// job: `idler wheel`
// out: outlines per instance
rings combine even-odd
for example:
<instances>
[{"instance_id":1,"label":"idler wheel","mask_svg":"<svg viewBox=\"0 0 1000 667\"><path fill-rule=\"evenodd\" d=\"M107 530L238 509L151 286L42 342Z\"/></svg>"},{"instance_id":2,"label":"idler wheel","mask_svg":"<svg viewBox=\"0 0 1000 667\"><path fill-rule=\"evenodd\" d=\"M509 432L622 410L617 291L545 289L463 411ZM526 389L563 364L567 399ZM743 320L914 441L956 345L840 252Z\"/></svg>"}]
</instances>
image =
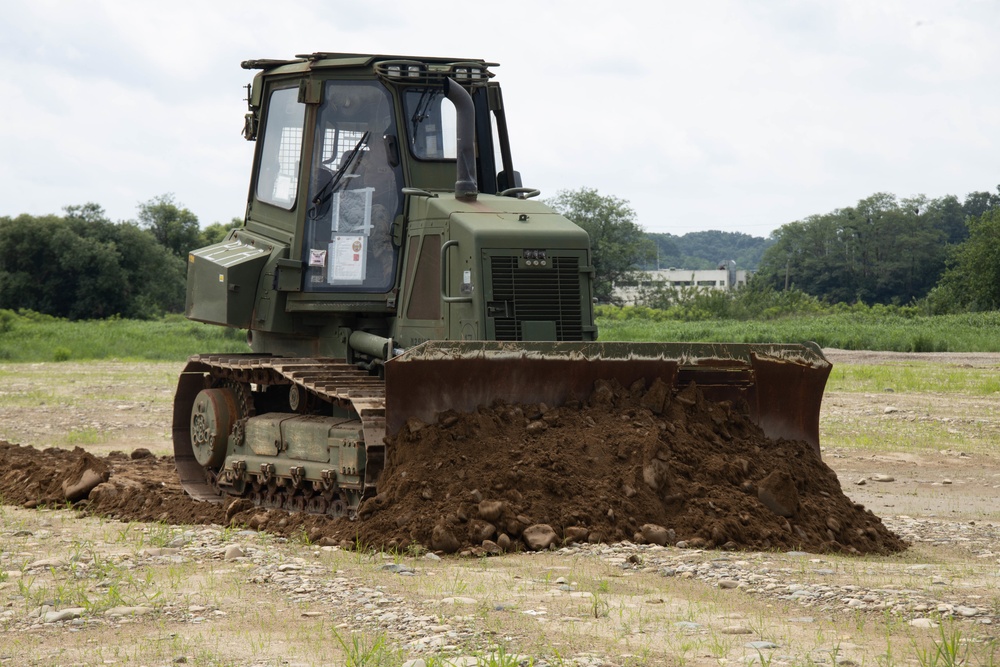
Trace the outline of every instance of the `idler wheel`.
<instances>
[{"instance_id":1,"label":"idler wheel","mask_svg":"<svg viewBox=\"0 0 1000 667\"><path fill-rule=\"evenodd\" d=\"M238 412L235 392L228 388L213 388L200 391L196 397L192 406L190 434L193 453L199 464L207 468L217 468L222 464L226 456L229 435L237 418Z\"/></svg>"}]
</instances>

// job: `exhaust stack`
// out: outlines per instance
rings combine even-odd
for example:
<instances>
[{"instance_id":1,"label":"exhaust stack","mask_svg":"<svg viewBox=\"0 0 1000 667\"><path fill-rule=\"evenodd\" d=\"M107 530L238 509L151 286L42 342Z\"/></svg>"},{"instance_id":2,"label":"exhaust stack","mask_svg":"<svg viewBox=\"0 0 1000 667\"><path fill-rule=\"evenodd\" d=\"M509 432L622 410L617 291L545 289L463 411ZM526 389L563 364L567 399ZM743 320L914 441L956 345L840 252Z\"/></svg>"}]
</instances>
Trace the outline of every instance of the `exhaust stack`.
<instances>
[{"instance_id":1,"label":"exhaust stack","mask_svg":"<svg viewBox=\"0 0 1000 667\"><path fill-rule=\"evenodd\" d=\"M449 78L444 78L444 91L447 98L455 105L456 111L457 156L455 194L457 199L470 200L476 200L478 193L478 186L475 174L475 147L474 104L470 95L463 87Z\"/></svg>"}]
</instances>

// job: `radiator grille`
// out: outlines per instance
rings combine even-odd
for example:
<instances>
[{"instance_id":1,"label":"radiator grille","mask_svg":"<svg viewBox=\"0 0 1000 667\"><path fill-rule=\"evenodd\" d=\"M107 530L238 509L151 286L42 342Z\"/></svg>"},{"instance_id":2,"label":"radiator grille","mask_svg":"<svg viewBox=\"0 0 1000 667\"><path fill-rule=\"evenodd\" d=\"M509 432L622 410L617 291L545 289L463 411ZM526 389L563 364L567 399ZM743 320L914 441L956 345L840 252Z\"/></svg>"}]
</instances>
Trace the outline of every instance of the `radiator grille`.
<instances>
[{"instance_id":1,"label":"radiator grille","mask_svg":"<svg viewBox=\"0 0 1000 667\"><path fill-rule=\"evenodd\" d=\"M582 341L582 322L579 259L574 257L550 257L552 268L518 268L518 256L493 256L491 260L492 286L492 302L506 302L512 306L508 311L513 317L498 317L494 319L496 341L522 341L521 323L527 321L554 321L556 325L556 336L558 341Z\"/></svg>"}]
</instances>

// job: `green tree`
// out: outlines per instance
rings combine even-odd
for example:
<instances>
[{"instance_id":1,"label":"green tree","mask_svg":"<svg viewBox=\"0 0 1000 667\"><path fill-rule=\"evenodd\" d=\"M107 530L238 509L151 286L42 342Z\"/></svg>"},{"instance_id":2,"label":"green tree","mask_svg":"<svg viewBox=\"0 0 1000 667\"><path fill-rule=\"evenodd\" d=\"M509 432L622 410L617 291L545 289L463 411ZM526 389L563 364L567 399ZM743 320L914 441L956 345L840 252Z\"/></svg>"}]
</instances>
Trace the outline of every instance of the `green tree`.
<instances>
[{"instance_id":1,"label":"green tree","mask_svg":"<svg viewBox=\"0 0 1000 667\"><path fill-rule=\"evenodd\" d=\"M154 198L139 205L138 221L141 227L150 231L158 243L168 249L176 256L186 258L189 251L198 247L200 231L198 218L189 210L181 207L175 203L173 195L168 193Z\"/></svg>"},{"instance_id":2,"label":"green tree","mask_svg":"<svg viewBox=\"0 0 1000 667\"><path fill-rule=\"evenodd\" d=\"M97 204L66 207L66 217L21 215L16 218L0 218L0 307L10 309L27 309L70 319L96 319L117 315L136 318L152 317L168 311L178 311L183 308L185 262L157 243L151 234L132 223L112 223Z\"/></svg>"},{"instance_id":3,"label":"green tree","mask_svg":"<svg viewBox=\"0 0 1000 667\"><path fill-rule=\"evenodd\" d=\"M977 218L969 220L969 238L955 248L949 258L948 266L938 285L928 297L934 311L938 313L993 310L1000 307L1000 207L996 207Z\"/></svg>"},{"instance_id":4,"label":"green tree","mask_svg":"<svg viewBox=\"0 0 1000 667\"><path fill-rule=\"evenodd\" d=\"M982 192L972 192L967 195L963 204L963 209L968 219L977 218L992 210L1000 207L1000 184L997 187L998 193Z\"/></svg>"},{"instance_id":5,"label":"green tree","mask_svg":"<svg viewBox=\"0 0 1000 667\"><path fill-rule=\"evenodd\" d=\"M898 202L893 194L877 193L853 206L785 225L775 232L775 244L763 253L758 277L775 289L795 288L829 302L906 303L926 296L942 273L947 250L945 233L939 225L940 216L922 214L928 202L925 198L919 197Z\"/></svg>"},{"instance_id":6,"label":"green tree","mask_svg":"<svg viewBox=\"0 0 1000 667\"><path fill-rule=\"evenodd\" d=\"M634 271L644 262L655 256L655 246L646 236L635 220L635 213L627 201L611 196L601 196L596 189L583 188L576 190L562 190L547 204L584 229L590 235L591 257L595 272L594 287L597 300L609 303L612 299L613 285Z\"/></svg>"},{"instance_id":7,"label":"green tree","mask_svg":"<svg viewBox=\"0 0 1000 667\"><path fill-rule=\"evenodd\" d=\"M967 216L960 201L953 194L944 197L926 202L921 213L928 216L935 228L941 231L945 238L946 243L953 245L960 243L968 237L968 229L966 223Z\"/></svg>"},{"instance_id":8,"label":"green tree","mask_svg":"<svg viewBox=\"0 0 1000 667\"><path fill-rule=\"evenodd\" d=\"M198 247L203 247L223 241L228 235L231 230L241 227L243 224L243 219L234 217L229 223L223 223L217 222L210 225L200 232L198 240Z\"/></svg>"}]
</instances>

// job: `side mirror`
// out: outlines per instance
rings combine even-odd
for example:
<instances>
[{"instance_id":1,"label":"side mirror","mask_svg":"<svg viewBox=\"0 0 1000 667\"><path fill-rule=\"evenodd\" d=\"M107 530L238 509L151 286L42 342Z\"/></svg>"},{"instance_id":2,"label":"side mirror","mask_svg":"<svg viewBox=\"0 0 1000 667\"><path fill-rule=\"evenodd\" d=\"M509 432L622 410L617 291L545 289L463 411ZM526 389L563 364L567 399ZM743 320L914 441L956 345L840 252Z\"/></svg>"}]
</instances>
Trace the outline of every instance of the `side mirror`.
<instances>
[{"instance_id":1,"label":"side mirror","mask_svg":"<svg viewBox=\"0 0 1000 667\"><path fill-rule=\"evenodd\" d=\"M513 188L519 188L523 185L520 173L515 170L512 173L512 178L508 179L507 171L501 171L497 176L498 190L501 191Z\"/></svg>"}]
</instances>

